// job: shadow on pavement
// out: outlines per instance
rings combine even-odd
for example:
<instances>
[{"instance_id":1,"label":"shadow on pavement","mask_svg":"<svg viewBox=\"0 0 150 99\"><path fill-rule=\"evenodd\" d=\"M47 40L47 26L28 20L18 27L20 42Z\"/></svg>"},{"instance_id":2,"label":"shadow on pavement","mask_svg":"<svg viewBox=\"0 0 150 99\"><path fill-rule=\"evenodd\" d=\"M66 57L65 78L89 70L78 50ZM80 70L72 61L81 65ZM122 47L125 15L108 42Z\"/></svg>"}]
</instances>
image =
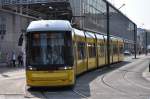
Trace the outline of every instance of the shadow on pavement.
<instances>
[{"instance_id":1,"label":"shadow on pavement","mask_svg":"<svg viewBox=\"0 0 150 99\"><path fill-rule=\"evenodd\" d=\"M77 79L77 81L75 89L79 91L81 93L88 98L91 96L91 89L92 89L94 88L90 88L90 86L91 82L97 78L98 77L106 74L113 71L118 69L130 63L132 62L130 62L124 61L119 63L113 64L109 65L111 66L106 66L99 68L99 69L88 72L83 75L79 76ZM94 85L95 87L95 88L99 86ZM101 81L100 79L99 83Z\"/></svg>"}]
</instances>

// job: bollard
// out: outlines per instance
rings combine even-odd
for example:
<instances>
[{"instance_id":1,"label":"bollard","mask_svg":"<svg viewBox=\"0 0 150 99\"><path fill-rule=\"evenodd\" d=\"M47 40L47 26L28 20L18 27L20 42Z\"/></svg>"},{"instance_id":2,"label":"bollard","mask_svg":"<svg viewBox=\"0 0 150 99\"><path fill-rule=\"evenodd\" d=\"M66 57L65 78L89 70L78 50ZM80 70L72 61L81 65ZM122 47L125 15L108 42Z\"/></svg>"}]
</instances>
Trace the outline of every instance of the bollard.
<instances>
[{"instance_id":1,"label":"bollard","mask_svg":"<svg viewBox=\"0 0 150 99\"><path fill-rule=\"evenodd\" d=\"M149 63L149 73L150 71L150 61Z\"/></svg>"}]
</instances>

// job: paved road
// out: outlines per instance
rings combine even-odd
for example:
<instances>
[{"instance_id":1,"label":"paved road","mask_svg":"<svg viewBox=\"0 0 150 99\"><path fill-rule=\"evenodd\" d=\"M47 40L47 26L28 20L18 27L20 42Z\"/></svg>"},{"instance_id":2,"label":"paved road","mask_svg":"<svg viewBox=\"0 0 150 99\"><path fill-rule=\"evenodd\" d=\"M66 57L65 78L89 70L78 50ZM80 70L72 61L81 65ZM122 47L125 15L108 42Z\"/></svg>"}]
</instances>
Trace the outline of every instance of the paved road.
<instances>
[{"instance_id":1,"label":"paved road","mask_svg":"<svg viewBox=\"0 0 150 99\"><path fill-rule=\"evenodd\" d=\"M148 66L148 57L137 59L132 59L131 61L131 58L126 59L126 61L118 64L112 65L112 67L110 68L105 68L93 71L90 72L80 76L77 79L76 85L74 89L62 88L56 89L48 88L42 88L44 89L39 88L33 89L25 88L25 81L24 70L20 69L16 71L7 72L0 74L0 99L21 99L26 98L37 99L41 98L46 99L94 99L150 99L150 81L149 81L143 77L143 73L145 76L145 71Z\"/></svg>"}]
</instances>

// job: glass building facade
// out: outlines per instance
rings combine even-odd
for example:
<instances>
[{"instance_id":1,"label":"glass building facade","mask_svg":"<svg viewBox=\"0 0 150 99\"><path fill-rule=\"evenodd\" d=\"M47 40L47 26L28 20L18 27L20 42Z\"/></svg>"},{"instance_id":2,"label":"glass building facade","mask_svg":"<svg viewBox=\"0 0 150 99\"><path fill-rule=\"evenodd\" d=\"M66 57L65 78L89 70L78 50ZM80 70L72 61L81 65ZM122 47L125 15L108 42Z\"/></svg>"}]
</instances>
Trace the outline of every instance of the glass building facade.
<instances>
[{"instance_id":1,"label":"glass building facade","mask_svg":"<svg viewBox=\"0 0 150 99\"><path fill-rule=\"evenodd\" d=\"M135 24L132 22L125 16L113 7L111 5L109 8L109 15L110 29L110 34L116 36L121 37L125 39L132 40L134 40L134 31L135 33L134 29L135 31L134 26Z\"/></svg>"},{"instance_id":2,"label":"glass building facade","mask_svg":"<svg viewBox=\"0 0 150 99\"><path fill-rule=\"evenodd\" d=\"M107 18L106 3L102 0L70 0L71 6L72 6L73 16L73 22L78 25L81 29L93 31L104 33L106 33L107 29Z\"/></svg>"},{"instance_id":3,"label":"glass building facade","mask_svg":"<svg viewBox=\"0 0 150 99\"><path fill-rule=\"evenodd\" d=\"M134 34L136 29L136 25L129 19L123 14L113 6L110 4L109 3L107 4L107 1L103 0L70 0L70 2L72 9L73 14L72 21L73 22L78 26L76 27L85 30L87 30L100 33L107 34L107 14L109 14L109 27L110 35L116 36L130 41L134 41ZM107 10L107 6L109 7L109 13Z\"/></svg>"}]
</instances>

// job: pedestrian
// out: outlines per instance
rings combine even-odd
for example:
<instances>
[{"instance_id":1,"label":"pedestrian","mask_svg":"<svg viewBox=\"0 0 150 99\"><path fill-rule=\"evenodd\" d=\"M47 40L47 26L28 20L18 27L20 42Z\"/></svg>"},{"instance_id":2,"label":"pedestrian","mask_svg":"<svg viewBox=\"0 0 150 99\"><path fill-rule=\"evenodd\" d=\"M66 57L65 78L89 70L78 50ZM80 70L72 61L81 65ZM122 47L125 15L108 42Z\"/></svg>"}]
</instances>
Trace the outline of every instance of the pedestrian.
<instances>
[{"instance_id":1,"label":"pedestrian","mask_svg":"<svg viewBox=\"0 0 150 99\"><path fill-rule=\"evenodd\" d=\"M139 51L139 55L141 55L141 51Z\"/></svg>"},{"instance_id":2,"label":"pedestrian","mask_svg":"<svg viewBox=\"0 0 150 99\"><path fill-rule=\"evenodd\" d=\"M6 53L6 58L7 66L10 66L10 62L11 58L10 59L9 53Z\"/></svg>"},{"instance_id":3,"label":"pedestrian","mask_svg":"<svg viewBox=\"0 0 150 99\"><path fill-rule=\"evenodd\" d=\"M19 54L18 57L18 65L21 66L23 65L23 59L21 54Z\"/></svg>"},{"instance_id":4,"label":"pedestrian","mask_svg":"<svg viewBox=\"0 0 150 99\"><path fill-rule=\"evenodd\" d=\"M12 54L12 57L13 67L16 67L16 56L14 51Z\"/></svg>"}]
</instances>

